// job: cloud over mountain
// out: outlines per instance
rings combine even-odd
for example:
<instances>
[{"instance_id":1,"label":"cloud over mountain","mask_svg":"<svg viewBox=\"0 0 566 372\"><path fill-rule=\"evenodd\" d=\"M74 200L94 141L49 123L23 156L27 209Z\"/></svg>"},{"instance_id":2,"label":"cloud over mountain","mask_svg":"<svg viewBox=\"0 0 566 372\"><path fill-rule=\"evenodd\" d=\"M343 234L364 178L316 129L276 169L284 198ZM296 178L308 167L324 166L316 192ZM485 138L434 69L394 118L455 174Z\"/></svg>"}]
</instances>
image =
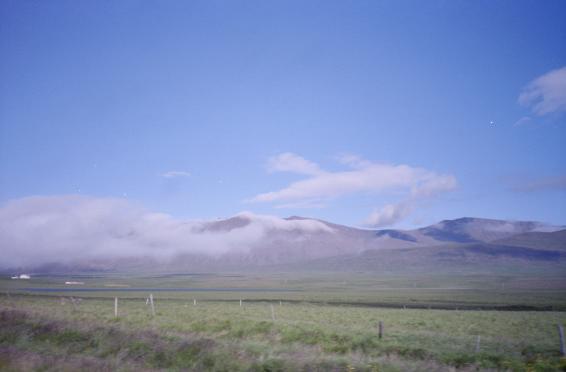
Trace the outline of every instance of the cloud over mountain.
<instances>
[{"instance_id":1,"label":"cloud over mountain","mask_svg":"<svg viewBox=\"0 0 566 372\"><path fill-rule=\"evenodd\" d=\"M395 204L390 204L386 205L380 209L374 210L368 217L364 223L369 226L376 227L388 226L393 225L403 219L411 213L413 209L412 203L406 202L403 202Z\"/></svg>"},{"instance_id":2,"label":"cloud over mountain","mask_svg":"<svg viewBox=\"0 0 566 372\"><path fill-rule=\"evenodd\" d=\"M271 216L256 215L248 212L233 217L241 221L238 229L211 228L210 222L181 220L166 214L151 212L136 204L123 199L90 197L74 195L58 196L36 196L13 200L0 208L0 246L3 252L2 265L40 264L47 262L64 262L102 257L116 257L145 256L155 258L170 258L178 254L192 254L217 255L236 252L244 252L254 247L266 234L275 229L281 231L332 232L328 226L316 220L287 220Z\"/></svg>"}]
</instances>

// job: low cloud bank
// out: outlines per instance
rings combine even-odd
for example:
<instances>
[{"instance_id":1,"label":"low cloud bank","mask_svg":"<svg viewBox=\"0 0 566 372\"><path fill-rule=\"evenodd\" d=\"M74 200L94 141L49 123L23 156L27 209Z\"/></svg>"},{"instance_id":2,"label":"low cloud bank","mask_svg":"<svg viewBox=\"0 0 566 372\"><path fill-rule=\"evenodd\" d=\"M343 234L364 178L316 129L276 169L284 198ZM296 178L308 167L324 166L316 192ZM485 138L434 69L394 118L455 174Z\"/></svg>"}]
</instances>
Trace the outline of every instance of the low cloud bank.
<instances>
[{"instance_id":1,"label":"low cloud bank","mask_svg":"<svg viewBox=\"0 0 566 372\"><path fill-rule=\"evenodd\" d=\"M332 232L328 226L316 220L287 220L272 216L265 216L244 212L233 218L239 221L235 228L230 228L229 220L221 221L190 221L177 219L167 214L151 212L137 204L119 198L100 198L72 195L58 196L36 196L13 200L0 208L0 245L3 255L0 267L11 267L25 265L36 265L53 262L68 262L98 258L114 258L140 256L168 259L178 254L204 254L214 256L236 252L245 252L257 245L270 230L301 230L309 232ZM220 227L211 230L211 224Z\"/></svg>"}]
</instances>

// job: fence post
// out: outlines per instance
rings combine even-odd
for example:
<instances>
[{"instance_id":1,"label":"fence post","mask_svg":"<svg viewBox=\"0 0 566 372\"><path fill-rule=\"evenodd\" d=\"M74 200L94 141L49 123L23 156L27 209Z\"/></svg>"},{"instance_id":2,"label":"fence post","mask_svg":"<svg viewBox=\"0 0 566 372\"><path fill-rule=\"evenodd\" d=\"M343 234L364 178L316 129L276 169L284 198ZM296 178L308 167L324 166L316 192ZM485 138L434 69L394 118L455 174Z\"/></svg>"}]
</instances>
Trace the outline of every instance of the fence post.
<instances>
[{"instance_id":1,"label":"fence post","mask_svg":"<svg viewBox=\"0 0 566 372\"><path fill-rule=\"evenodd\" d=\"M73 311L76 311L77 309L77 304L75 299L71 296L70 299L73 307Z\"/></svg>"},{"instance_id":2,"label":"fence post","mask_svg":"<svg viewBox=\"0 0 566 372\"><path fill-rule=\"evenodd\" d=\"M242 299L240 299L239 302L240 307L242 307Z\"/></svg>"},{"instance_id":3,"label":"fence post","mask_svg":"<svg viewBox=\"0 0 566 372\"><path fill-rule=\"evenodd\" d=\"M193 306L196 306L197 304L197 303L196 299L193 299Z\"/></svg>"},{"instance_id":4,"label":"fence post","mask_svg":"<svg viewBox=\"0 0 566 372\"><path fill-rule=\"evenodd\" d=\"M558 323L558 328L560 340L560 348L561 356L565 357L566 355L566 347L564 337L564 333L563 326L559 324Z\"/></svg>"},{"instance_id":5,"label":"fence post","mask_svg":"<svg viewBox=\"0 0 566 372\"><path fill-rule=\"evenodd\" d=\"M155 316L155 309L154 305L153 294L150 294L150 304L151 306L152 316Z\"/></svg>"},{"instance_id":6,"label":"fence post","mask_svg":"<svg viewBox=\"0 0 566 372\"><path fill-rule=\"evenodd\" d=\"M114 302L114 316L117 317L118 317L118 297L115 297Z\"/></svg>"},{"instance_id":7,"label":"fence post","mask_svg":"<svg viewBox=\"0 0 566 372\"><path fill-rule=\"evenodd\" d=\"M480 348L481 336L479 335L477 335L476 341L475 352L478 353L480 352Z\"/></svg>"},{"instance_id":8,"label":"fence post","mask_svg":"<svg viewBox=\"0 0 566 372\"><path fill-rule=\"evenodd\" d=\"M275 321L276 317L275 319L275 313L274 309L273 304L270 305L271 309L272 321Z\"/></svg>"},{"instance_id":9,"label":"fence post","mask_svg":"<svg viewBox=\"0 0 566 372\"><path fill-rule=\"evenodd\" d=\"M383 321L379 321L378 326L378 335L379 339L382 339L383 337Z\"/></svg>"}]
</instances>

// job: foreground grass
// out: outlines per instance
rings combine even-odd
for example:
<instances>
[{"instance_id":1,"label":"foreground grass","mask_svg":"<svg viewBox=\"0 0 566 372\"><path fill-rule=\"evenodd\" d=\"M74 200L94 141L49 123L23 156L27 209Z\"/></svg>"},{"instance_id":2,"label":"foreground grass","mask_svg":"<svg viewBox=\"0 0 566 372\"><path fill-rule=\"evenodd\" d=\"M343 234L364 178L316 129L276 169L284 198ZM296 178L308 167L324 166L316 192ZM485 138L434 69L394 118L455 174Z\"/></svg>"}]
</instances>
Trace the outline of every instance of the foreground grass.
<instances>
[{"instance_id":1,"label":"foreground grass","mask_svg":"<svg viewBox=\"0 0 566 372\"><path fill-rule=\"evenodd\" d=\"M200 370L322 370L389 370L393 371L448 370L560 370L559 345L556 323L566 323L566 314L559 312L520 312L381 309L343 306L257 302L225 302L201 301L194 306L192 301L155 297L156 317L142 299L120 299L119 304L119 318L114 318L114 301L110 298L88 298L72 302L67 297L13 296L0 298L0 369L107 370L181 369ZM376 326L381 320L386 328L383 339L378 338ZM481 338L480 351L475 351L478 334Z\"/></svg>"}]
</instances>

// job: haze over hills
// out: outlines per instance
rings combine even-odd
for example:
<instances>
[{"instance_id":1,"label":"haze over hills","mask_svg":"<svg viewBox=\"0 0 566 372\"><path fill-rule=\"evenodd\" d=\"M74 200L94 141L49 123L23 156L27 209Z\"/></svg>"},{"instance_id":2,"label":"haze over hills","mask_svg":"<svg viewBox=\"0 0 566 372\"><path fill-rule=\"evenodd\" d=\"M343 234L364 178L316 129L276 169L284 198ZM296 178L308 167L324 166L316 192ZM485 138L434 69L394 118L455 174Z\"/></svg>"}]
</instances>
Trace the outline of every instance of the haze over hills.
<instances>
[{"instance_id":1,"label":"haze over hills","mask_svg":"<svg viewBox=\"0 0 566 372\"><path fill-rule=\"evenodd\" d=\"M303 217L294 216L284 219L243 213L230 218L182 225L178 228L190 230L192 244L205 244L206 240L194 240L193 236L207 237L214 244L212 237L221 236L226 239L234 239L235 248L219 253L209 254L204 250L178 249L174 255L166 258L143 253L117 257L102 255L68 261L54 259L40 264L5 267L10 270L23 269L41 272L93 270L141 270L150 269L203 271L214 270L236 270L244 268L278 267L287 270L300 268L312 270L371 270L375 271L392 270L400 272L404 270L419 270L477 268L496 270L503 265L512 266L562 265L566 259L566 228L562 226L553 226L531 221L509 221L466 217L453 220L445 220L433 225L413 230L401 230L389 229L381 230L361 229ZM117 240L132 240L134 245L141 233L133 228L118 236Z\"/></svg>"}]
</instances>

